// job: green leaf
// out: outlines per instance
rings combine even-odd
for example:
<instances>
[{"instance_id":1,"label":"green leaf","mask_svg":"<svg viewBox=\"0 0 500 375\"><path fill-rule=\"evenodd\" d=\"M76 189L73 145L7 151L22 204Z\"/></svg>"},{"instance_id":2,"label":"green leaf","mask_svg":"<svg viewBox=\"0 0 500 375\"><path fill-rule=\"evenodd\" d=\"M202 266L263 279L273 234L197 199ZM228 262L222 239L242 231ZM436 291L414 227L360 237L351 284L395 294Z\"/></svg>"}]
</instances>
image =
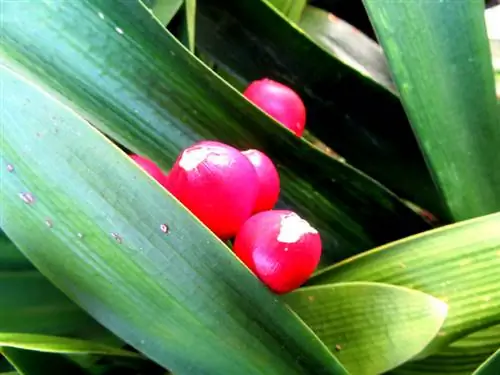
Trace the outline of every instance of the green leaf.
<instances>
[{"instance_id":1,"label":"green leaf","mask_svg":"<svg viewBox=\"0 0 500 375\"><path fill-rule=\"evenodd\" d=\"M4 234L0 231L0 272L5 271L28 270L34 268L31 264L26 258Z\"/></svg>"},{"instance_id":2,"label":"green leaf","mask_svg":"<svg viewBox=\"0 0 500 375\"><path fill-rule=\"evenodd\" d=\"M499 349L472 374L474 375L498 375L500 372L500 349Z\"/></svg>"},{"instance_id":3,"label":"green leaf","mask_svg":"<svg viewBox=\"0 0 500 375\"><path fill-rule=\"evenodd\" d=\"M85 375L84 370L64 356L57 354L15 349L16 348L0 348L0 353L4 355L20 375L65 375L69 374L74 375Z\"/></svg>"},{"instance_id":4,"label":"green leaf","mask_svg":"<svg viewBox=\"0 0 500 375\"><path fill-rule=\"evenodd\" d=\"M168 25L173 18L178 13L184 2L184 0L166 0L168 1L160 0L143 0L143 2L154 14L157 19L164 25Z\"/></svg>"},{"instance_id":5,"label":"green leaf","mask_svg":"<svg viewBox=\"0 0 500 375\"><path fill-rule=\"evenodd\" d=\"M83 119L6 70L1 69L4 97L1 113L3 136L0 146L0 165L4 166L7 160L16 166L16 172L5 175L0 195L3 205L2 228L43 274L107 328L156 362L179 374L260 374L264 371L270 374L345 374L344 370L318 338L246 268L230 250L155 181ZM52 220L52 228L45 225L46 217ZM168 227L167 233L160 228L164 225Z\"/></svg>"},{"instance_id":6,"label":"green leaf","mask_svg":"<svg viewBox=\"0 0 500 375\"><path fill-rule=\"evenodd\" d=\"M4 348L8 347L26 350L32 350L40 352L66 354L88 354L133 357L140 357L137 353L110 346L96 342L71 338L33 334L13 333L0 333L0 347Z\"/></svg>"},{"instance_id":7,"label":"green leaf","mask_svg":"<svg viewBox=\"0 0 500 375\"><path fill-rule=\"evenodd\" d=\"M307 4L307 0L269 0L270 5L271 4L279 11L291 21L296 23L300 21Z\"/></svg>"},{"instance_id":8,"label":"green leaf","mask_svg":"<svg viewBox=\"0 0 500 375\"><path fill-rule=\"evenodd\" d=\"M83 329L89 331L96 325L93 319L72 302L37 271L11 272L0 272L0 332L13 332L59 334L73 334Z\"/></svg>"},{"instance_id":9,"label":"green leaf","mask_svg":"<svg viewBox=\"0 0 500 375\"><path fill-rule=\"evenodd\" d=\"M383 184L400 196L442 216L442 205L408 121L398 97L364 75L337 59L310 38L295 25L289 23L284 17L269 6L267 2L260 0L198 0L198 30L197 45L199 50L210 56L219 64L250 81L264 77L272 78L288 85L298 92L303 99L307 109L307 129L315 136L353 165Z\"/></svg>"},{"instance_id":10,"label":"green leaf","mask_svg":"<svg viewBox=\"0 0 500 375\"><path fill-rule=\"evenodd\" d=\"M373 0L363 0L386 55L406 110L432 173L450 213L450 219L461 220L500 211L500 177L498 145L500 141L500 118L498 114L490 52L484 23L484 4L479 1L463 1L445 0L437 2L419 1L392 2Z\"/></svg>"},{"instance_id":11,"label":"green leaf","mask_svg":"<svg viewBox=\"0 0 500 375\"><path fill-rule=\"evenodd\" d=\"M196 0L185 0L186 19L186 23L188 38L188 46L190 51L194 53L195 48L196 24Z\"/></svg>"},{"instance_id":12,"label":"green leaf","mask_svg":"<svg viewBox=\"0 0 500 375\"><path fill-rule=\"evenodd\" d=\"M281 207L290 208L306 219L321 232L323 244L323 265L373 247L430 228L426 222L382 186L347 165L329 157L276 123L248 102L194 57L135 1L120 2L119 11L115 3L103 0L89 0L74 2L8 2L3 5L3 42L0 55L6 63L26 73L41 86L50 88L98 128L134 152L143 154L168 169L177 157L181 149L202 138L215 138L241 148L256 147L267 153L278 166L281 178ZM76 20L81 27L67 27ZM98 15L99 11L105 15L103 20Z\"/></svg>"},{"instance_id":13,"label":"green leaf","mask_svg":"<svg viewBox=\"0 0 500 375\"><path fill-rule=\"evenodd\" d=\"M302 288L285 296L284 299L290 306L333 352L351 374L380 374L390 370L413 358L435 337L447 316L447 307L445 303L429 295L410 289L375 283L355 282L357 283L342 283Z\"/></svg>"},{"instance_id":14,"label":"green leaf","mask_svg":"<svg viewBox=\"0 0 500 375\"><path fill-rule=\"evenodd\" d=\"M436 374L459 375L469 375L497 349L500 345L500 326L494 326L479 331L453 342L450 346L443 349L437 353L419 361L410 362L394 370L391 374L398 375L419 375Z\"/></svg>"},{"instance_id":15,"label":"green leaf","mask_svg":"<svg viewBox=\"0 0 500 375\"><path fill-rule=\"evenodd\" d=\"M349 259L316 274L310 281L311 285L353 281L372 281L403 286L419 290L439 298L449 304L448 317L434 344L445 345L471 332L500 322L500 274L498 270L500 263L500 213L444 227L392 243Z\"/></svg>"},{"instance_id":16,"label":"green leaf","mask_svg":"<svg viewBox=\"0 0 500 375\"><path fill-rule=\"evenodd\" d=\"M334 56L354 69L376 81L379 84L396 93L396 89L394 84L383 52L379 45L370 38L343 20L330 13L318 8L311 6L307 6L301 19L299 25L313 40Z\"/></svg>"}]
</instances>

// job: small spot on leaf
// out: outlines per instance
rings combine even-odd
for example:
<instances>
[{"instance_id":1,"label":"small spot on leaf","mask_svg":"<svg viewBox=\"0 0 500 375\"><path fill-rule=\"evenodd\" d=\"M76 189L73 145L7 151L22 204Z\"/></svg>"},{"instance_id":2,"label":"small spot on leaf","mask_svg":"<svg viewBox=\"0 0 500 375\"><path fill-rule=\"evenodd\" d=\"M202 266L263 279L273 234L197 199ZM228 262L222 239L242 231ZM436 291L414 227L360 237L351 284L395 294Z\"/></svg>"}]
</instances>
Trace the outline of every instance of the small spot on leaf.
<instances>
[{"instance_id":1,"label":"small spot on leaf","mask_svg":"<svg viewBox=\"0 0 500 375\"><path fill-rule=\"evenodd\" d=\"M14 166L10 164L6 164L8 165L6 167L8 172L10 173L14 171Z\"/></svg>"},{"instance_id":2,"label":"small spot on leaf","mask_svg":"<svg viewBox=\"0 0 500 375\"><path fill-rule=\"evenodd\" d=\"M113 232L112 234L111 232L111 236L115 239L115 241L121 244L122 242L123 241L121 236L117 233Z\"/></svg>"},{"instance_id":3,"label":"small spot on leaf","mask_svg":"<svg viewBox=\"0 0 500 375\"><path fill-rule=\"evenodd\" d=\"M168 234L169 232L169 228L167 224L161 224L160 227L160 229L163 233Z\"/></svg>"},{"instance_id":4,"label":"small spot on leaf","mask_svg":"<svg viewBox=\"0 0 500 375\"><path fill-rule=\"evenodd\" d=\"M342 349L341 345L337 344L335 346L336 351L341 351Z\"/></svg>"},{"instance_id":5,"label":"small spot on leaf","mask_svg":"<svg viewBox=\"0 0 500 375\"><path fill-rule=\"evenodd\" d=\"M50 219L46 219L45 222L45 223L48 228L52 228L53 227L53 223Z\"/></svg>"},{"instance_id":6,"label":"small spot on leaf","mask_svg":"<svg viewBox=\"0 0 500 375\"><path fill-rule=\"evenodd\" d=\"M20 193L19 196L26 204L30 204L34 203L35 200L32 194L28 192L22 192L24 193Z\"/></svg>"}]
</instances>

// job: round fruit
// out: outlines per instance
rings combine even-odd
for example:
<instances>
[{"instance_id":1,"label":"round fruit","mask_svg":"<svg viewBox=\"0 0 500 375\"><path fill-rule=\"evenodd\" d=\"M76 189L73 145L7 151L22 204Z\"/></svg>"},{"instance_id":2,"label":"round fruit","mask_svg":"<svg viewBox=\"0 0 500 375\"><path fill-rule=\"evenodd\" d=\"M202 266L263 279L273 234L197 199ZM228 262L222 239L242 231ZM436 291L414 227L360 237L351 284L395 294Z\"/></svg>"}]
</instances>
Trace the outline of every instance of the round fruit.
<instances>
[{"instance_id":1,"label":"round fruit","mask_svg":"<svg viewBox=\"0 0 500 375\"><path fill-rule=\"evenodd\" d=\"M252 149L241 152L243 155L247 157L254 167L256 171L258 179L258 191L257 200L253 212L255 213L272 209L276 203L278 199L280 191L280 182L279 175L276 168L270 158L260 151Z\"/></svg>"},{"instance_id":2,"label":"round fruit","mask_svg":"<svg viewBox=\"0 0 500 375\"><path fill-rule=\"evenodd\" d=\"M289 87L275 81L268 79L263 79L252 82L243 93L246 98L252 102L262 110L296 134L298 137L302 136L305 127L306 119L306 109L304 104L299 95Z\"/></svg>"},{"instance_id":3,"label":"round fruit","mask_svg":"<svg viewBox=\"0 0 500 375\"><path fill-rule=\"evenodd\" d=\"M234 252L256 275L264 283L272 290L277 293L286 293L297 288L305 282L314 271L319 263L321 254L321 241L319 233L304 220L294 212L283 210L273 210L259 213L251 217L243 226L237 236L234 245Z\"/></svg>"},{"instance_id":4,"label":"round fruit","mask_svg":"<svg viewBox=\"0 0 500 375\"><path fill-rule=\"evenodd\" d=\"M237 149L219 142L209 141L201 141L187 148L180 155L166 178L165 187L198 218L217 235L222 239L234 237L242 225L251 215L256 201L258 189L258 183L256 171L248 159Z\"/></svg>"},{"instance_id":5,"label":"round fruit","mask_svg":"<svg viewBox=\"0 0 500 375\"><path fill-rule=\"evenodd\" d=\"M144 157L137 155L130 155L131 159L133 159L135 162L137 164L153 178L159 182L160 184L164 184L165 176L160 168L152 161Z\"/></svg>"}]
</instances>

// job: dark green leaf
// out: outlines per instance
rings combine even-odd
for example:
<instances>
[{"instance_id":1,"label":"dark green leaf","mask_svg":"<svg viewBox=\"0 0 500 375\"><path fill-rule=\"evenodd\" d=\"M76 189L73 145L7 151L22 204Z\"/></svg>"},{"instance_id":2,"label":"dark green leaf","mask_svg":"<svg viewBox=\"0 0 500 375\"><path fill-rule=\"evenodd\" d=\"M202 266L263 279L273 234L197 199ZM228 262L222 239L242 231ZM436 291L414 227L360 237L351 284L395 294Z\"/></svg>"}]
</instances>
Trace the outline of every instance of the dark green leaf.
<instances>
[{"instance_id":1,"label":"dark green leaf","mask_svg":"<svg viewBox=\"0 0 500 375\"><path fill-rule=\"evenodd\" d=\"M282 182L281 207L289 207L308 220L321 232L324 248L323 264L370 248L385 242L427 229L429 225L387 190L354 169L327 156L270 119L243 98L191 55L139 4L133 1L121 2L118 11L115 3L103 0L73 2L8 2L3 5L3 42L0 53L6 63L24 71L39 84L55 91L97 127L130 149L149 157L165 168L171 165L182 148L201 138L215 138L242 148L253 147L263 150L278 164ZM80 27L68 27L77 19Z\"/></svg>"},{"instance_id":2,"label":"dark green leaf","mask_svg":"<svg viewBox=\"0 0 500 375\"><path fill-rule=\"evenodd\" d=\"M129 158L80 117L6 70L1 69L4 96L0 115L3 137L0 146L0 165L4 166L7 160L16 166L16 172L5 176L0 194L3 205L2 228L42 273L105 326L150 358L178 374L260 374L264 371L270 374L345 374L344 370L318 338L246 268L225 245ZM44 223L49 217L54 225L50 228ZM168 233L161 229L163 224L169 228Z\"/></svg>"},{"instance_id":3,"label":"dark green leaf","mask_svg":"<svg viewBox=\"0 0 500 375\"><path fill-rule=\"evenodd\" d=\"M57 334L73 334L81 330L91 330L93 326L98 325L91 318L51 284L37 271L11 272L0 272L0 332L15 332Z\"/></svg>"},{"instance_id":4,"label":"dark green leaf","mask_svg":"<svg viewBox=\"0 0 500 375\"><path fill-rule=\"evenodd\" d=\"M16 349L17 348L0 348L0 353L4 355L16 370L22 375L82 375L86 374L85 371L76 364L62 355L50 353L44 353L40 352Z\"/></svg>"},{"instance_id":5,"label":"dark green leaf","mask_svg":"<svg viewBox=\"0 0 500 375\"><path fill-rule=\"evenodd\" d=\"M484 23L484 4L479 1L469 1L457 2L453 0L433 1L390 1L364 0L366 6L382 45L413 128L421 145L432 173L450 213L450 219L461 220L500 211L500 154L497 149L500 142L500 118L498 114L490 52Z\"/></svg>"},{"instance_id":6,"label":"dark green leaf","mask_svg":"<svg viewBox=\"0 0 500 375\"><path fill-rule=\"evenodd\" d=\"M482 328L500 323L500 274L498 270L500 266L500 213L437 229L395 242L344 261L319 273L311 280L310 284L327 284L335 282L360 281L372 281L404 286L425 292L447 302L449 306L448 317L432 348L451 343L460 337Z\"/></svg>"},{"instance_id":7,"label":"dark green leaf","mask_svg":"<svg viewBox=\"0 0 500 375\"><path fill-rule=\"evenodd\" d=\"M341 60L346 64L357 70L362 74L366 75L391 91L396 92L385 57L381 48L377 43L343 20L321 9L309 5L305 10L301 19L299 25L310 37L334 56Z\"/></svg>"},{"instance_id":8,"label":"dark green leaf","mask_svg":"<svg viewBox=\"0 0 500 375\"><path fill-rule=\"evenodd\" d=\"M216 62L250 81L264 77L268 77L287 84L300 94L307 107L307 128L317 137L354 166L362 170L401 196L437 214L442 214L441 203L399 99L395 95L334 57L314 42L304 33L261 0L198 0L198 48L213 58Z\"/></svg>"},{"instance_id":9,"label":"dark green leaf","mask_svg":"<svg viewBox=\"0 0 500 375\"><path fill-rule=\"evenodd\" d=\"M500 372L500 349L499 349L472 374L474 375L498 375Z\"/></svg>"},{"instance_id":10,"label":"dark green leaf","mask_svg":"<svg viewBox=\"0 0 500 375\"><path fill-rule=\"evenodd\" d=\"M411 359L424 349L439 331L447 315L447 307L445 303L424 293L413 290L384 284L360 282L356 283L340 283L302 288L285 296L285 300L290 306L313 330L333 352L351 374L380 374L392 369Z\"/></svg>"},{"instance_id":11,"label":"dark green leaf","mask_svg":"<svg viewBox=\"0 0 500 375\"><path fill-rule=\"evenodd\" d=\"M7 271L26 270L33 269L33 267L27 259L4 234L0 232L0 271Z\"/></svg>"}]
</instances>

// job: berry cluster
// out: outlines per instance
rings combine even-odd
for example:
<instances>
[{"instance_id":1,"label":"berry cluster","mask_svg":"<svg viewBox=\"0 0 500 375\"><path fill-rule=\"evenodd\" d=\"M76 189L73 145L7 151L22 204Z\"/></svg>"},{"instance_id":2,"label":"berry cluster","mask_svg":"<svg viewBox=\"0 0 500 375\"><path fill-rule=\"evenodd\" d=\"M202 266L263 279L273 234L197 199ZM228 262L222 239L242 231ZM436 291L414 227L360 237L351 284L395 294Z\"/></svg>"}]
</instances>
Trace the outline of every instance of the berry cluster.
<instances>
[{"instance_id":1,"label":"berry cluster","mask_svg":"<svg viewBox=\"0 0 500 375\"><path fill-rule=\"evenodd\" d=\"M308 279L318 265L321 254L321 242L319 233L297 214L291 211L273 209L279 197L280 181L278 172L271 159L259 150L252 149L241 151L229 145L215 141L200 141L182 151L168 174L164 175L157 165L144 157L132 155L133 160L162 185L215 234L224 241L235 237L233 249L235 253L260 280L276 293L285 293L296 289ZM304 105L298 95L288 87L267 78L250 84L244 93L245 97L269 115L299 136L304 132L306 114Z\"/></svg>"}]
</instances>

